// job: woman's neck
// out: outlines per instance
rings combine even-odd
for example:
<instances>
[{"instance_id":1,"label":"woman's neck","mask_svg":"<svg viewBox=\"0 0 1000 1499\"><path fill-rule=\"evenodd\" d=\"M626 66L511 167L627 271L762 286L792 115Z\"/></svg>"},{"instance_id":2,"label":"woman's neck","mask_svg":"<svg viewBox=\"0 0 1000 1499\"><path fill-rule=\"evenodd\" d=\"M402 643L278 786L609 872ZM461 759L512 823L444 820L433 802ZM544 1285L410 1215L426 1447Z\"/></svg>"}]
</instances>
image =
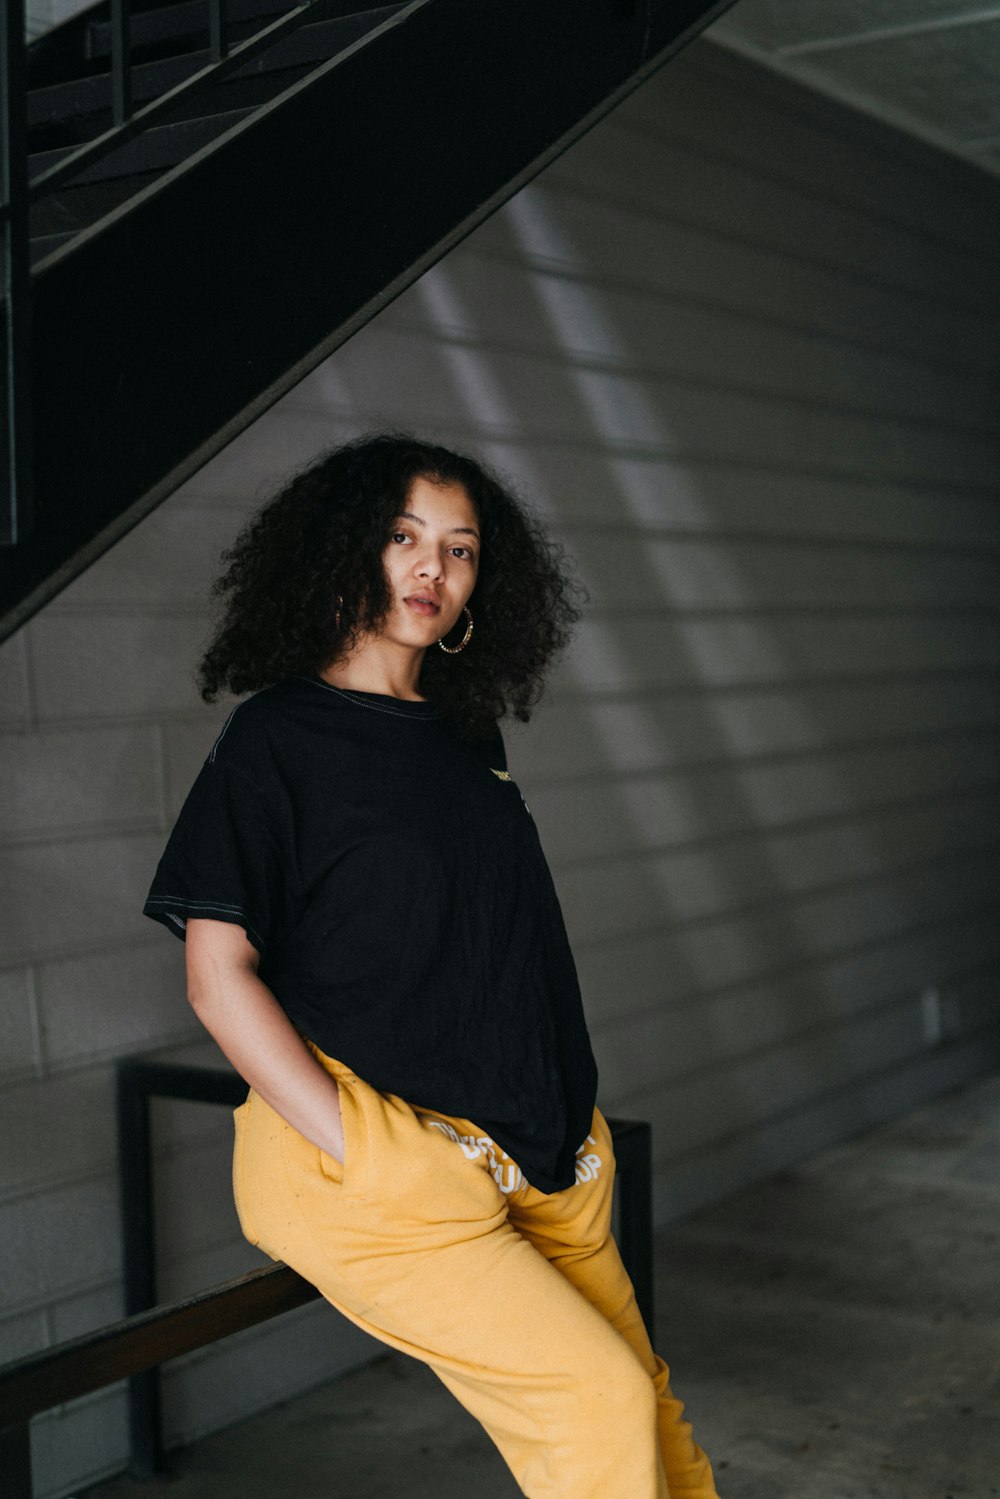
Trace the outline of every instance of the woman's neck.
<instances>
[{"instance_id":1,"label":"woman's neck","mask_svg":"<svg viewBox=\"0 0 1000 1499\"><path fill-rule=\"evenodd\" d=\"M424 651L394 647L381 638L369 642L361 641L349 655L335 660L318 673L324 680L334 686L357 691L374 693L409 701L424 701L423 695L418 688Z\"/></svg>"}]
</instances>

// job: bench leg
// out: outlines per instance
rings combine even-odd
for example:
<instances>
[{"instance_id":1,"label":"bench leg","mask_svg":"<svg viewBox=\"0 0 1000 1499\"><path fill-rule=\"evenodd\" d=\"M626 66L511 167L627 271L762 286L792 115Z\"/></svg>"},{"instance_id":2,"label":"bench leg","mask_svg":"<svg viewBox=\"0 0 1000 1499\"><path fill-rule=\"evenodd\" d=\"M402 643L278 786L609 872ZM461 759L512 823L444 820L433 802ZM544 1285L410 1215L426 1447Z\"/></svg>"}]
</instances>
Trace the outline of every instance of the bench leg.
<instances>
[{"instance_id":1,"label":"bench leg","mask_svg":"<svg viewBox=\"0 0 1000 1499\"><path fill-rule=\"evenodd\" d=\"M119 1067L117 1082L119 1170L125 1313L130 1315L154 1306L157 1300L149 1090L142 1068ZM162 1471L163 1451L159 1368L154 1368L131 1377L128 1383L128 1402L130 1453L129 1471L134 1478L149 1479Z\"/></svg>"},{"instance_id":2,"label":"bench leg","mask_svg":"<svg viewBox=\"0 0 1000 1499\"><path fill-rule=\"evenodd\" d=\"M0 1428L0 1471L3 1475L3 1491L7 1499L32 1499L32 1479L29 1423Z\"/></svg>"},{"instance_id":3,"label":"bench leg","mask_svg":"<svg viewBox=\"0 0 1000 1499\"><path fill-rule=\"evenodd\" d=\"M618 1169L619 1211L619 1246L623 1261L635 1288L637 1302L651 1340L655 1342L652 1201L652 1153L650 1124L639 1121L613 1121L612 1125Z\"/></svg>"}]
</instances>

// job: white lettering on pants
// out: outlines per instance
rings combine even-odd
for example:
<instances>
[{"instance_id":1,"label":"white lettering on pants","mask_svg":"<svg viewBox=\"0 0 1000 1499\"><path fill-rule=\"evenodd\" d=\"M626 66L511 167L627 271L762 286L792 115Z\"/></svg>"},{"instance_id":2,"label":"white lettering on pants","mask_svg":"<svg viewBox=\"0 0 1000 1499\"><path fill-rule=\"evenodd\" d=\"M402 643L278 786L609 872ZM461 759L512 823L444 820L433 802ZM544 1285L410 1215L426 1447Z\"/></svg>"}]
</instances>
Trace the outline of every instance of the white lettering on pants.
<instances>
[{"instance_id":1,"label":"white lettering on pants","mask_svg":"<svg viewBox=\"0 0 1000 1499\"><path fill-rule=\"evenodd\" d=\"M493 1178L502 1193L507 1195L519 1189L525 1181L522 1171L507 1153L499 1149L491 1138L483 1135L460 1134L447 1120L427 1119L428 1125L439 1130L460 1147L467 1160L473 1161L482 1156L486 1158ZM595 1138L589 1134L576 1153L575 1176L578 1184L596 1180L603 1164L601 1157L595 1150L588 1151L587 1146L597 1146Z\"/></svg>"}]
</instances>

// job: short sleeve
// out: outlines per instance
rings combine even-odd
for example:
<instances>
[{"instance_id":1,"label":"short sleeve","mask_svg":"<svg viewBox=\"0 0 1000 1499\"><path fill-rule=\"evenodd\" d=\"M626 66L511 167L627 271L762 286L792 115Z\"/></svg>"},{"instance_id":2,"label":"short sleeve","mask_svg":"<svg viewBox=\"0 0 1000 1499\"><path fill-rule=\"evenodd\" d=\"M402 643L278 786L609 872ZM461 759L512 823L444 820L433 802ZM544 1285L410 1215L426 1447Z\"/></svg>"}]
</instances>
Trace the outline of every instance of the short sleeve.
<instances>
[{"instance_id":1,"label":"short sleeve","mask_svg":"<svg viewBox=\"0 0 1000 1499\"><path fill-rule=\"evenodd\" d=\"M494 739L490 745L490 762L492 767L505 772L508 770L508 764L505 743L501 732L498 728Z\"/></svg>"},{"instance_id":2,"label":"short sleeve","mask_svg":"<svg viewBox=\"0 0 1000 1499\"><path fill-rule=\"evenodd\" d=\"M214 919L242 926L255 947L263 954L273 937L286 901L288 856L281 833L281 819L273 799L227 759L212 755L203 767L188 796L160 861L143 912L183 939L189 917Z\"/></svg>"}]
</instances>

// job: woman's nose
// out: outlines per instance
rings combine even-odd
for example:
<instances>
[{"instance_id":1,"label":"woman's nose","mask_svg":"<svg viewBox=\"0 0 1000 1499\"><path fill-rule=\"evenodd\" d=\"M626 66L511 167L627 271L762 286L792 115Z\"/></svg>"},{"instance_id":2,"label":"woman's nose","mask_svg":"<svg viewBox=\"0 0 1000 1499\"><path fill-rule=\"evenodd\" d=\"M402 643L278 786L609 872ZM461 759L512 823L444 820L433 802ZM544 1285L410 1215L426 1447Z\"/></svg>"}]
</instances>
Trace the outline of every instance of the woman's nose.
<instances>
[{"instance_id":1,"label":"woman's nose","mask_svg":"<svg viewBox=\"0 0 1000 1499\"><path fill-rule=\"evenodd\" d=\"M418 576L436 579L440 579L443 575L443 561L438 549L426 548L416 560L415 570Z\"/></svg>"}]
</instances>

